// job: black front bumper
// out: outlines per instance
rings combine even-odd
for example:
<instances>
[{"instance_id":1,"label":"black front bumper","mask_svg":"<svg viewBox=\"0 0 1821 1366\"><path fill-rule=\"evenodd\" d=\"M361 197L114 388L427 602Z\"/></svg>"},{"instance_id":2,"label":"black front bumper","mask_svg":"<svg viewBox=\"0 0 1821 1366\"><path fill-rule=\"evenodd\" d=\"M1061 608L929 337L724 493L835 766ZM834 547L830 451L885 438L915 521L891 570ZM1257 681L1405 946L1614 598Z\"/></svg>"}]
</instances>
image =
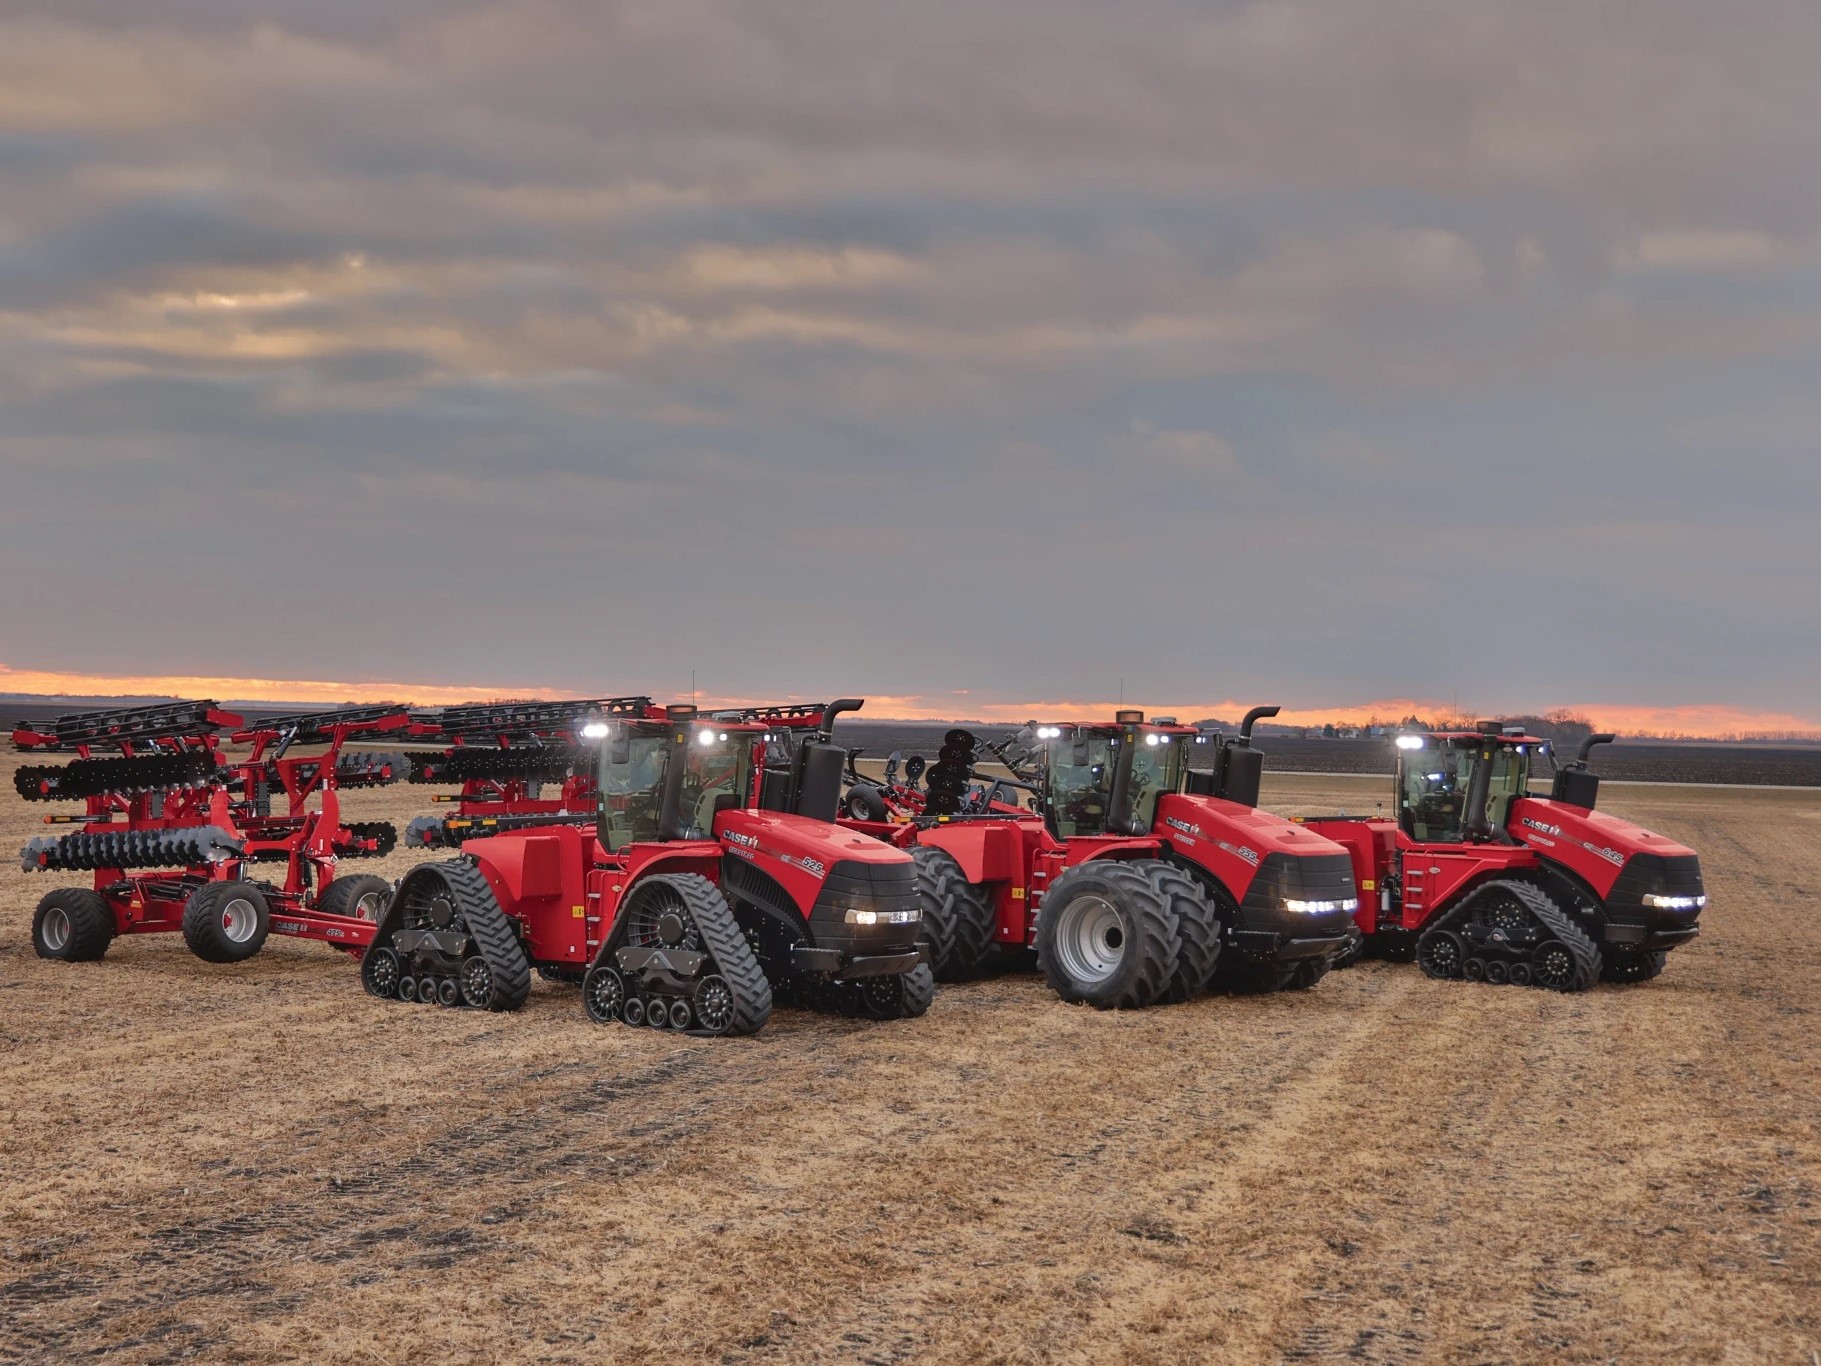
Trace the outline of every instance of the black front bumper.
<instances>
[{"instance_id":1,"label":"black front bumper","mask_svg":"<svg viewBox=\"0 0 1821 1366\"><path fill-rule=\"evenodd\" d=\"M1347 901L1358 902L1351 859L1347 854L1304 856L1275 853L1265 857L1239 908L1238 921L1228 938L1228 948L1254 959L1286 962L1336 956L1348 946L1356 929L1353 910L1343 909ZM1341 909L1311 913L1288 910L1284 903L1289 900L1333 903Z\"/></svg>"}]
</instances>

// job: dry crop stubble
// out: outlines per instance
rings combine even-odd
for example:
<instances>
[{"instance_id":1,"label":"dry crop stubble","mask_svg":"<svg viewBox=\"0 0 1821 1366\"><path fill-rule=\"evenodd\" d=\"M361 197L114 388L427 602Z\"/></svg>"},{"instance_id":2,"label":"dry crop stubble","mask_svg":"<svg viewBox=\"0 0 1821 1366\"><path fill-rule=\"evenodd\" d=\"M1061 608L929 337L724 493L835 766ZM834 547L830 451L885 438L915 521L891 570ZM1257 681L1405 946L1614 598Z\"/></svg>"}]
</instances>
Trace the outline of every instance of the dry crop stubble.
<instances>
[{"instance_id":1,"label":"dry crop stubble","mask_svg":"<svg viewBox=\"0 0 1821 1366\"><path fill-rule=\"evenodd\" d=\"M1650 985L1571 996L1428 981L1413 967L1366 963L1303 993L1113 1015L1060 1006L1031 973L943 989L923 1021L878 1025L780 1009L758 1040L709 1042L587 1023L572 988L542 982L517 1016L373 1002L347 959L320 945L276 938L249 964L216 968L191 958L176 935L121 939L98 965L42 963L30 952L30 908L56 878L0 873L0 1083L11 1121L0 1134L0 1348L18 1358L109 1351L128 1361L187 1355L402 1361L437 1343L454 1360L663 1356L744 1360L1313 1358L1408 1359L1806 1358L1821 1342L1821 1155L1815 900L1821 889L1821 795L1613 786L1604 803L1702 851L1714 900L1705 935ZM1371 810L1383 781L1273 775L1266 803L1279 811ZM404 821L426 808L423 788L348 792L349 818ZM6 785L0 835L12 848L43 828ZM402 851L372 868L394 876L418 859Z\"/></svg>"}]
</instances>

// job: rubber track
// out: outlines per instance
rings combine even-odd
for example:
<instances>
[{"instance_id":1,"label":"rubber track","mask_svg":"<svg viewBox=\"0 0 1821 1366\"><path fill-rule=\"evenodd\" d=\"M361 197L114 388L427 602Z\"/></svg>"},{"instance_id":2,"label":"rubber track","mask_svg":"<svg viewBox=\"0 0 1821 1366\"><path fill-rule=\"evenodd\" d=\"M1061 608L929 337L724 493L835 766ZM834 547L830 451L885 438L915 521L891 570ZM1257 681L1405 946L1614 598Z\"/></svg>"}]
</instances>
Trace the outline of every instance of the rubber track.
<instances>
[{"instance_id":1,"label":"rubber track","mask_svg":"<svg viewBox=\"0 0 1821 1366\"><path fill-rule=\"evenodd\" d=\"M930 945L932 966L937 979L947 982L965 981L980 971L994 944L997 920L993 905L983 889L969 883L954 856L938 848L918 846L910 850L915 866L917 892L922 905L924 934Z\"/></svg>"},{"instance_id":2,"label":"rubber track","mask_svg":"<svg viewBox=\"0 0 1821 1366\"><path fill-rule=\"evenodd\" d=\"M1572 993L1587 990L1598 980L1601 964L1599 947L1543 890L1531 883L1505 879L1497 879L1483 884L1457 906L1426 929L1421 938L1441 931L1452 930L1470 923L1474 903L1485 893L1494 889L1509 892L1530 915L1534 916L1551 936L1565 945L1575 960L1576 972L1570 984L1561 990Z\"/></svg>"},{"instance_id":3,"label":"rubber track","mask_svg":"<svg viewBox=\"0 0 1821 1366\"><path fill-rule=\"evenodd\" d=\"M1178 919L1177 962L1169 984L1159 999L1162 1003L1185 1003L1210 988L1221 948L1221 928L1215 906L1200 884L1180 869L1161 863L1142 864L1160 895L1167 895Z\"/></svg>"},{"instance_id":4,"label":"rubber track","mask_svg":"<svg viewBox=\"0 0 1821 1366\"><path fill-rule=\"evenodd\" d=\"M670 879L681 893L718 974L727 981L735 996L736 1018L727 1035L748 1035L758 1032L769 1019L773 1004L771 988L722 891L706 878L696 874L678 874Z\"/></svg>"},{"instance_id":5,"label":"rubber track","mask_svg":"<svg viewBox=\"0 0 1821 1366\"><path fill-rule=\"evenodd\" d=\"M464 858L437 865L449 889L455 894L460 914L492 974L492 997L486 1009L493 1011L513 1011L523 1006L531 990L531 966L510 922L475 861Z\"/></svg>"},{"instance_id":6,"label":"rubber track","mask_svg":"<svg viewBox=\"0 0 1821 1366\"><path fill-rule=\"evenodd\" d=\"M1124 991L1115 997L1090 1002L1099 1009L1139 1009L1158 1002L1174 974L1177 954L1177 919L1168 898L1156 890L1147 874L1131 864L1109 860L1093 860L1069 870L1056 879L1045 896L1039 923L1039 946L1043 945L1045 919L1067 899L1064 894L1074 883L1094 876L1111 883L1123 891L1129 907L1135 912L1135 933L1140 942L1142 970ZM1040 950L1038 963L1050 985L1065 1001L1084 1001L1090 998L1076 990Z\"/></svg>"}]
</instances>

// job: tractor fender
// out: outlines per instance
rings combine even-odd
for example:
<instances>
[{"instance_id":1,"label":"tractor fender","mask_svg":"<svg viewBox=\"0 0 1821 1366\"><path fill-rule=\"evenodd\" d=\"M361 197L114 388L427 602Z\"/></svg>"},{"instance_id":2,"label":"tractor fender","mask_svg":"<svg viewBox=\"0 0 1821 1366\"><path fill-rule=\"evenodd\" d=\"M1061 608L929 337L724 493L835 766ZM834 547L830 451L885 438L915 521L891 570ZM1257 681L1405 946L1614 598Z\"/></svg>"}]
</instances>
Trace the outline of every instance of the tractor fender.
<instances>
[{"instance_id":1,"label":"tractor fender","mask_svg":"<svg viewBox=\"0 0 1821 1366\"><path fill-rule=\"evenodd\" d=\"M1022 833L1019 822L1007 821L937 824L920 832L917 841L920 846L939 849L955 859L967 881L974 884L1009 882L1023 885Z\"/></svg>"}]
</instances>

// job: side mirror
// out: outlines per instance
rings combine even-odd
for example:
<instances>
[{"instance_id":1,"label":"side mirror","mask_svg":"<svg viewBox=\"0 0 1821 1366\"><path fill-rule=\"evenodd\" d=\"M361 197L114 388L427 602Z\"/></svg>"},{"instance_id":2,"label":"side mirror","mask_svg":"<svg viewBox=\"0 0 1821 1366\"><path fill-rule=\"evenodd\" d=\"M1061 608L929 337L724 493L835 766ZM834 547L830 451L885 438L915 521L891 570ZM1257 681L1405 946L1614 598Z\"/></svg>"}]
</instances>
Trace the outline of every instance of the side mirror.
<instances>
[{"instance_id":1,"label":"side mirror","mask_svg":"<svg viewBox=\"0 0 1821 1366\"><path fill-rule=\"evenodd\" d=\"M1071 745L1071 761L1074 766L1083 767L1089 764L1091 760L1091 750L1088 737L1078 731Z\"/></svg>"},{"instance_id":2,"label":"side mirror","mask_svg":"<svg viewBox=\"0 0 1821 1366\"><path fill-rule=\"evenodd\" d=\"M625 726L616 726L610 739L608 756L610 763L617 765L630 763L631 739L630 729Z\"/></svg>"}]
</instances>

